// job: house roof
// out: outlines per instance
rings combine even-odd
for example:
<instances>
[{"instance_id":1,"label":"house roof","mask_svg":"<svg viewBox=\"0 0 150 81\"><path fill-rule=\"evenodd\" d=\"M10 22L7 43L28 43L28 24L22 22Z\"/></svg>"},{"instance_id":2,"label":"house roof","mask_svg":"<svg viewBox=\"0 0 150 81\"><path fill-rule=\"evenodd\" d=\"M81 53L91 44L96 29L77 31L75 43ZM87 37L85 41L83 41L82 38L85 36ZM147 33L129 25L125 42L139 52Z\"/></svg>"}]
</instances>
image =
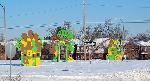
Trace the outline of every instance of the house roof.
<instances>
[{"instance_id":1,"label":"house roof","mask_svg":"<svg viewBox=\"0 0 150 81\"><path fill-rule=\"evenodd\" d=\"M92 41L96 42L96 45L98 45L102 44L107 47L109 44L109 40L110 42L109 38L99 38Z\"/></svg>"},{"instance_id":2,"label":"house roof","mask_svg":"<svg viewBox=\"0 0 150 81\"><path fill-rule=\"evenodd\" d=\"M150 46L150 41L146 42L142 41L137 42L137 45L144 46Z\"/></svg>"}]
</instances>

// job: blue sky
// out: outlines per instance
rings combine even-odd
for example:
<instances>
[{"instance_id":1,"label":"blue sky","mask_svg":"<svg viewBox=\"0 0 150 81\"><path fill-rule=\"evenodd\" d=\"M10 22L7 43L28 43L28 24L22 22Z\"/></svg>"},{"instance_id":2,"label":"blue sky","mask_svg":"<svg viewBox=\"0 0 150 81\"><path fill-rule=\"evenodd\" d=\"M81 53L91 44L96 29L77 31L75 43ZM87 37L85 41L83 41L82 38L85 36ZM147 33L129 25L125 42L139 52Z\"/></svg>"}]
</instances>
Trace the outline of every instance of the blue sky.
<instances>
[{"instance_id":1,"label":"blue sky","mask_svg":"<svg viewBox=\"0 0 150 81\"><path fill-rule=\"evenodd\" d=\"M28 32L26 31L30 29L24 28L29 25L34 25L31 29L38 33L42 36L46 36L47 35L46 31L48 27L44 28L40 28L41 24L54 25L54 23L59 23L59 25L63 24L63 20L71 21L74 28L74 30L79 30L82 25L83 24L77 25L76 26L76 21L81 21L82 24L83 8L83 0L1 0L0 3L6 5L7 19L7 28L12 27L16 29L8 29L7 32L7 37L10 38L18 37L20 36L22 32ZM143 32L147 31L150 27L150 22L145 20L150 20L150 0L87 0L87 22L104 22L105 19L112 18L113 22L114 22L118 23L121 18L124 22L125 28L129 30L129 33L135 35L136 33ZM2 8L0 8L0 27L4 26L3 25L3 15ZM0 32L3 33L3 29L0 29ZM21 26L20 28L16 28L15 26Z\"/></svg>"}]
</instances>

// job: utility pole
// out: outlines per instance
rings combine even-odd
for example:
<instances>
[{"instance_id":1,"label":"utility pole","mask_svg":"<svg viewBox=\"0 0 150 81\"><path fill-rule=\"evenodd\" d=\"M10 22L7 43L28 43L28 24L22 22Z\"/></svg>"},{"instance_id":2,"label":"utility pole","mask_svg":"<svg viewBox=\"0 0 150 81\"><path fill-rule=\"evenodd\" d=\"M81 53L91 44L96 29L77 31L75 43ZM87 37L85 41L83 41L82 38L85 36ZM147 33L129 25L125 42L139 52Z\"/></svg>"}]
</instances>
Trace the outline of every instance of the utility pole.
<instances>
[{"instance_id":1,"label":"utility pole","mask_svg":"<svg viewBox=\"0 0 150 81\"><path fill-rule=\"evenodd\" d=\"M122 49L124 49L123 46L125 39L125 30L124 25L123 23L122 32ZM124 20L120 19L122 23L124 22L122 21Z\"/></svg>"},{"instance_id":2,"label":"utility pole","mask_svg":"<svg viewBox=\"0 0 150 81\"><path fill-rule=\"evenodd\" d=\"M0 4L0 5L3 9L4 21L4 34L5 36L4 41L5 49L6 49L6 39L7 41L6 34L6 12L5 14L6 9L5 6L4 6ZM5 60L7 60L6 56L6 52L5 55ZM6 51L6 50L5 50L5 51Z\"/></svg>"},{"instance_id":3,"label":"utility pole","mask_svg":"<svg viewBox=\"0 0 150 81\"><path fill-rule=\"evenodd\" d=\"M4 26L5 38L5 48L6 46L7 39L6 30L6 16L5 9L5 5L4 7ZM5 60L7 60L6 55L5 53Z\"/></svg>"},{"instance_id":4,"label":"utility pole","mask_svg":"<svg viewBox=\"0 0 150 81\"><path fill-rule=\"evenodd\" d=\"M123 42L125 39L125 33L124 24L123 27Z\"/></svg>"},{"instance_id":5,"label":"utility pole","mask_svg":"<svg viewBox=\"0 0 150 81\"><path fill-rule=\"evenodd\" d=\"M10 81L12 81L11 77L12 78L11 74L12 70L11 66L12 64L11 60L12 58L11 59L12 47L12 43L10 41L10 51L9 49L10 56Z\"/></svg>"},{"instance_id":6,"label":"utility pole","mask_svg":"<svg viewBox=\"0 0 150 81\"><path fill-rule=\"evenodd\" d=\"M125 40L125 31L124 26L123 24L123 29L122 40L122 50L124 50L124 45L123 47Z\"/></svg>"},{"instance_id":7,"label":"utility pole","mask_svg":"<svg viewBox=\"0 0 150 81\"><path fill-rule=\"evenodd\" d=\"M85 42L86 41L85 36L86 38L86 0L83 0L83 4L84 8L83 13L83 30L84 36L82 37L84 37L83 41ZM84 55L86 61L86 47L85 43L83 43L84 45Z\"/></svg>"}]
</instances>

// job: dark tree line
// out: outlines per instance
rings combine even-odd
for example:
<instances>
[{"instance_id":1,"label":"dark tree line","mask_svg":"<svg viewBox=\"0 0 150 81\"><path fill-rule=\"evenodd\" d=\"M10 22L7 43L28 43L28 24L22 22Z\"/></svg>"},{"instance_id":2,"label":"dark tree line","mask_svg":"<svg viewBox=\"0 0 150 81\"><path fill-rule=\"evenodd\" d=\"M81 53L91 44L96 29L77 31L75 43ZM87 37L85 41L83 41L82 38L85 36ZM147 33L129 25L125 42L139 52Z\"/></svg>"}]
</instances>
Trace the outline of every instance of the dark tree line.
<instances>
[{"instance_id":1,"label":"dark tree line","mask_svg":"<svg viewBox=\"0 0 150 81\"><path fill-rule=\"evenodd\" d=\"M111 19L107 19L104 24L99 24L95 26L90 25L86 26L85 32L84 34L84 29L82 29L78 32L82 33L80 41L81 40L85 39L87 41L93 41L94 39L101 38L106 38L121 39L121 40L125 39L128 34L128 31L124 29L123 31L123 25L119 23L118 24L112 23L112 20ZM60 31L58 30L63 27L63 28L70 29L72 28L71 22L69 22L65 21L63 26L59 26L55 28L50 28L46 31L49 33L49 37L53 36L58 32L56 31Z\"/></svg>"},{"instance_id":2,"label":"dark tree line","mask_svg":"<svg viewBox=\"0 0 150 81\"><path fill-rule=\"evenodd\" d=\"M120 23L116 24L112 23L111 20L112 19L107 19L109 20L106 20L104 24L99 24L95 26L96 27L90 26L86 27L86 31L85 38L88 42L89 41L99 38L108 38L117 39L121 39L121 40L125 39L128 34L128 31L122 28L125 27L121 24ZM80 31L83 32L83 29Z\"/></svg>"},{"instance_id":3,"label":"dark tree line","mask_svg":"<svg viewBox=\"0 0 150 81\"><path fill-rule=\"evenodd\" d=\"M133 40L131 41L137 42L138 41L142 41L146 42L150 41L150 33L148 32L144 32L146 33L139 33L135 36L131 38Z\"/></svg>"}]
</instances>

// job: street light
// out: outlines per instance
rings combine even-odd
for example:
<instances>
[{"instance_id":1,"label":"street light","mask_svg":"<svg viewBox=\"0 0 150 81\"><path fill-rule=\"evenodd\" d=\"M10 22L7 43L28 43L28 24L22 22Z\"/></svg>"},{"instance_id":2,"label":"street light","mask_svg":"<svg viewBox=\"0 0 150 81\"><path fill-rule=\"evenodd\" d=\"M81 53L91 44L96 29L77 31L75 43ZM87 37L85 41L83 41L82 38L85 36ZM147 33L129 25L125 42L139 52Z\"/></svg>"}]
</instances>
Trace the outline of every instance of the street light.
<instances>
[{"instance_id":1,"label":"street light","mask_svg":"<svg viewBox=\"0 0 150 81\"><path fill-rule=\"evenodd\" d=\"M5 7L5 5L4 7L1 3L0 5L3 9L4 21L4 35L5 35L4 39L5 37L4 41L5 49L6 47L6 18L5 9L6 11ZM5 61L6 59L6 52L5 54Z\"/></svg>"}]
</instances>

